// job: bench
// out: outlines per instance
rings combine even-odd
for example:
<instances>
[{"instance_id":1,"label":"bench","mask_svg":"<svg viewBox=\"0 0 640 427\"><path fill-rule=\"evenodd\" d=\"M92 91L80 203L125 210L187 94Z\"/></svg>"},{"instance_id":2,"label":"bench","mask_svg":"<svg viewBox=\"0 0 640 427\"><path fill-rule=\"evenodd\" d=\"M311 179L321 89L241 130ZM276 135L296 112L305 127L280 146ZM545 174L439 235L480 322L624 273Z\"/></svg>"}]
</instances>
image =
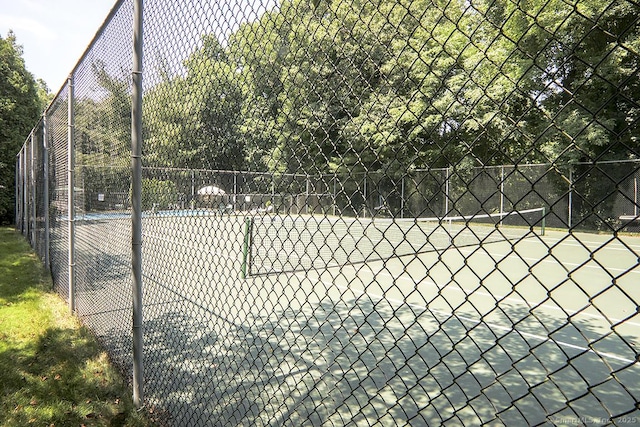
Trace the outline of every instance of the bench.
<instances>
[{"instance_id":1,"label":"bench","mask_svg":"<svg viewBox=\"0 0 640 427\"><path fill-rule=\"evenodd\" d=\"M637 229L640 225L640 215L621 215L617 218L621 221L621 227L629 231L637 231Z\"/></svg>"}]
</instances>

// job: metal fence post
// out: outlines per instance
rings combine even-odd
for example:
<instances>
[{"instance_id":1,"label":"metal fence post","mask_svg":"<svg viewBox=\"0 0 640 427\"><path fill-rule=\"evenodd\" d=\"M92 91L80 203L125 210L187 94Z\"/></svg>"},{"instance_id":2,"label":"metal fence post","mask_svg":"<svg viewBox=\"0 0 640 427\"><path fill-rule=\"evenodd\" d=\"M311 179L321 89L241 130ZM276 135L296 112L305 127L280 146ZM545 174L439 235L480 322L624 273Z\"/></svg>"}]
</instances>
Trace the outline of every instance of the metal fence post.
<instances>
[{"instance_id":1,"label":"metal fence post","mask_svg":"<svg viewBox=\"0 0 640 427\"><path fill-rule=\"evenodd\" d=\"M448 166L445 170L445 207L444 205L445 210L443 216L447 216L449 212L449 193L450 185L449 187L450 170L450 166Z\"/></svg>"},{"instance_id":2,"label":"metal fence post","mask_svg":"<svg viewBox=\"0 0 640 427\"><path fill-rule=\"evenodd\" d=\"M142 186L142 165L141 161L142 149L142 87L143 7L143 0L134 0L133 65L132 77L133 81L132 98L132 126L131 130L132 168L132 259L133 281L133 399L136 407L141 407L144 399L143 388L143 351L142 276L142 208L141 204Z\"/></svg>"},{"instance_id":3,"label":"metal fence post","mask_svg":"<svg viewBox=\"0 0 640 427\"><path fill-rule=\"evenodd\" d=\"M37 246L36 238L37 230L36 231L37 223L37 183L35 169L35 165L36 149L35 145L36 141L35 134L35 128L30 135L30 143L29 168L31 180L30 202L32 207L30 221L30 238L32 246Z\"/></svg>"},{"instance_id":4,"label":"metal fence post","mask_svg":"<svg viewBox=\"0 0 640 427\"><path fill-rule=\"evenodd\" d=\"M568 204L568 228L571 229L572 225L572 205L573 185L574 185L573 181L573 177L572 168L570 168L569 171L569 183Z\"/></svg>"},{"instance_id":5,"label":"metal fence post","mask_svg":"<svg viewBox=\"0 0 640 427\"><path fill-rule=\"evenodd\" d=\"M67 181L68 199L68 274L69 309L73 314L76 308L75 295L75 169L75 122L74 99L74 78L72 73L68 79L68 108L67 157L68 165L67 169L68 175Z\"/></svg>"},{"instance_id":6,"label":"metal fence post","mask_svg":"<svg viewBox=\"0 0 640 427\"><path fill-rule=\"evenodd\" d=\"M309 214L309 176L307 173L306 180L306 185L304 205L306 214ZM273 182L273 178L271 178L272 183Z\"/></svg>"},{"instance_id":7,"label":"metal fence post","mask_svg":"<svg viewBox=\"0 0 640 427\"><path fill-rule=\"evenodd\" d=\"M504 213L504 200L505 196L504 191L504 185L505 177L504 164L501 168L500 190L500 213Z\"/></svg>"},{"instance_id":8,"label":"metal fence post","mask_svg":"<svg viewBox=\"0 0 640 427\"><path fill-rule=\"evenodd\" d=\"M49 192L49 150L47 138L48 138L47 131L47 115L45 111L43 115L42 125L43 127L42 133L43 143L43 202L44 211L43 209L44 223L44 262L46 267L49 271L51 270L50 261L50 227Z\"/></svg>"},{"instance_id":9,"label":"metal fence post","mask_svg":"<svg viewBox=\"0 0 640 427\"><path fill-rule=\"evenodd\" d=\"M22 177L21 181L22 185L22 201L23 205L22 214L22 232L24 236L27 236L29 223L28 222L28 179L26 163L27 153L28 147L25 142L21 158L21 165Z\"/></svg>"},{"instance_id":10,"label":"metal fence post","mask_svg":"<svg viewBox=\"0 0 640 427\"><path fill-rule=\"evenodd\" d=\"M634 177L634 209L633 213L634 217L638 217L638 181L637 177Z\"/></svg>"},{"instance_id":11,"label":"metal fence post","mask_svg":"<svg viewBox=\"0 0 640 427\"><path fill-rule=\"evenodd\" d=\"M404 174L401 178L401 203L400 218L404 218L405 197L405 176Z\"/></svg>"},{"instance_id":12,"label":"metal fence post","mask_svg":"<svg viewBox=\"0 0 640 427\"><path fill-rule=\"evenodd\" d=\"M338 173L334 172L333 179L333 201L332 199L333 205L333 213L334 217L336 215L337 201L337 174Z\"/></svg>"},{"instance_id":13,"label":"metal fence post","mask_svg":"<svg viewBox=\"0 0 640 427\"><path fill-rule=\"evenodd\" d=\"M25 142L23 146L20 157L20 185L21 189L20 193L21 199L21 216L20 220L21 224L21 233L25 235L27 228L26 220L27 206L26 199L27 195L26 188L26 182L27 180L25 168L25 160L27 147Z\"/></svg>"},{"instance_id":14,"label":"metal fence post","mask_svg":"<svg viewBox=\"0 0 640 427\"><path fill-rule=\"evenodd\" d=\"M363 211L362 217L365 218L367 217L367 206L368 201L367 196L368 198L367 191L367 177L366 173L362 176L364 176L363 181L363 196L364 200Z\"/></svg>"},{"instance_id":15,"label":"metal fence post","mask_svg":"<svg viewBox=\"0 0 640 427\"><path fill-rule=\"evenodd\" d=\"M16 225L16 229L22 231L22 223L21 219L22 211L22 207L21 196L22 198L21 189L21 163L22 147L16 157L15 185L16 196L15 219Z\"/></svg>"},{"instance_id":16,"label":"metal fence post","mask_svg":"<svg viewBox=\"0 0 640 427\"><path fill-rule=\"evenodd\" d=\"M195 183L195 175L194 171L191 171L191 193L190 208L193 209L195 208L195 199L196 194Z\"/></svg>"},{"instance_id":17,"label":"metal fence post","mask_svg":"<svg viewBox=\"0 0 640 427\"><path fill-rule=\"evenodd\" d=\"M504 192L504 186L505 176L504 165L503 165L499 168L501 168L500 177L500 204L499 211L500 213L504 213L504 201L505 197ZM503 220L501 219L499 223L500 226L504 225L503 224Z\"/></svg>"},{"instance_id":18,"label":"metal fence post","mask_svg":"<svg viewBox=\"0 0 640 427\"><path fill-rule=\"evenodd\" d=\"M233 174L233 210L235 211L237 208L237 196L238 192L237 185L237 171L234 171Z\"/></svg>"}]
</instances>

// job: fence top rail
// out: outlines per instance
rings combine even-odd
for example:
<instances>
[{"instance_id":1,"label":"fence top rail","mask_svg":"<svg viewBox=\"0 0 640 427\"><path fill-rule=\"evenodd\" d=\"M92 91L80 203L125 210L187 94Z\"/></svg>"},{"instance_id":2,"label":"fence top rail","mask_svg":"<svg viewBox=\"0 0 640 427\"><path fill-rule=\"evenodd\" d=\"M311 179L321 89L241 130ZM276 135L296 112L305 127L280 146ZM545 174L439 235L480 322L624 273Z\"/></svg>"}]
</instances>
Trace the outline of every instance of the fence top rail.
<instances>
[{"instance_id":1,"label":"fence top rail","mask_svg":"<svg viewBox=\"0 0 640 427\"><path fill-rule=\"evenodd\" d=\"M188 172L199 172L214 173L237 174L269 175L276 176L308 177L315 175L286 173L263 171L235 170L214 169L194 168L181 168L173 167L151 166L143 166L142 169L145 170L161 170L165 171Z\"/></svg>"},{"instance_id":2,"label":"fence top rail","mask_svg":"<svg viewBox=\"0 0 640 427\"><path fill-rule=\"evenodd\" d=\"M115 0L115 3L105 19L89 43L69 74L69 77L73 76L80 65L85 59L96 42L99 39L114 16L119 10L125 0ZM49 104L45 109L43 115L48 113L52 106L57 100L68 82L64 81Z\"/></svg>"},{"instance_id":3,"label":"fence top rail","mask_svg":"<svg viewBox=\"0 0 640 427\"><path fill-rule=\"evenodd\" d=\"M182 172L198 172L228 174L240 174L263 175L306 178L323 177L334 177L346 175L340 172L328 173L320 173L316 175L293 173L286 173L267 171L235 170L221 169L187 168L153 166L142 166L143 170L156 170ZM627 164L640 163L640 159L623 159L619 160L610 160L589 162L555 163L545 163L509 164L473 167L472 169L488 169L511 168L544 167L553 167L583 165L594 166L609 164ZM446 168L424 168L414 169L409 172L445 171L452 168L451 166ZM366 175L375 175L382 172L372 171L365 172L354 172L345 174L349 176ZM114 168L114 165L92 165L92 167L105 168Z\"/></svg>"},{"instance_id":4,"label":"fence top rail","mask_svg":"<svg viewBox=\"0 0 640 427\"><path fill-rule=\"evenodd\" d=\"M631 163L640 163L640 158L634 159L606 160L596 160L589 162L574 162L560 163L556 162L550 163L532 163L491 165L474 166L472 169L486 169L509 168L542 167L545 166L557 167L564 166L573 166L580 165L595 166L607 164L618 164L622 163L626 164ZM419 168L411 170L414 172L445 171L452 168L453 166L437 168Z\"/></svg>"}]
</instances>

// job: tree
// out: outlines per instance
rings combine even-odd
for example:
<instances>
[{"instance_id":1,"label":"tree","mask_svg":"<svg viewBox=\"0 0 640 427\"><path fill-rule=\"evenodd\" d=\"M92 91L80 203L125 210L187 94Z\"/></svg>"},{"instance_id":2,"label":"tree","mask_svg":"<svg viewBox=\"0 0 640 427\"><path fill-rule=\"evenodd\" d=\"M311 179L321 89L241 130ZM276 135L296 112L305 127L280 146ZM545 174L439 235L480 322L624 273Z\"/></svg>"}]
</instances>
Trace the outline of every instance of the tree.
<instances>
[{"instance_id":1,"label":"tree","mask_svg":"<svg viewBox=\"0 0 640 427\"><path fill-rule=\"evenodd\" d=\"M361 113L362 100L367 100L378 82L380 76L379 67L386 55L375 29L366 26L376 6L372 3L345 5L338 2L286 1L275 11L266 13L257 21L243 25L231 38L229 51L236 63L240 64L244 93L243 113L244 117L242 129L247 145L248 163L256 168L280 172L304 172L315 174L335 170L347 164L360 164L360 157L368 154L355 151L350 138L344 131L347 124ZM376 161L368 158L365 163L370 164Z\"/></svg>"},{"instance_id":2,"label":"tree","mask_svg":"<svg viewBox=\"0 0 640 427\"><path fill-rule=\"evenodd\" d=\"M605 223L617 218L609 218L616 194L621 183L628 178L629 169L623 167L609 168L602 166L594 168L592 163L610 160L634 160L640 157L640 146L638 139L640 112L640 86L637 79L638 61L638 48L640 44L640 6L629 2L614 2L609 4L596 0L583 0L575 7L560 3L554 13L553 28L554 38L540 56L545 59L544 75L540 79L546 86L540 97L546 121L544 130L539 128L537 132L545 137L544 149L548 158L558 163L573 164L575 194L573 209L574 221L591 228L611 227Z\"/></svg>"},{"instance_id":3,"label":"tree","mask_svg":"<svg viewBox=\"0 0 640 427\"><path fill-rule=\"evenodd\" d=\"M178 76L172 79L166 78L146 94L144 102L147 107L144 118L145 134L145 157L147 166L184 168L229 170L240 169L244 163L244 142L240 135L242 96L242 92L237 79L237 67L229 58L227 52L214 36L210 35L203 38L203 46L189 57L184 63L187 72L185 76Z\"/></svg>"},{"instance_id":4,"label":"tree","mask_svg":"<svg viewBox=\"0 0 640 427\"><path fill-rule=\"evenodd\" d=\"M239 131L246 142L245 147L246 162L248 169L256 171L266 171L272 163L280 133L279 119L281 114L283 101L283 73L286 66L285 58L290 48L289 35L292 25L288 19L290 4L286 1L278 10L264 13L257 21L243 24L229 39L229 59L237 65L237 81L242 91L242 119Z\"/></svg>"},{"instance_id":5,"label":"tree","mask_svg":"<svg viewBox=\"0 0 640 427\"><path fill-rule=\"evenodd\" d=\"M102 93L99 97L86 96L81 98L76 92L75 105L76 147L79 152L75 162L79 165L94 166L130 167L131 110L131 96L129 90L127 76L116 76L108 74L105 64L101 61L96 61L91 65L92 77L100 88Z\"/></svg>"},{"instance_id":6,"label":"tree","mask_svg":"<svg viewBox=\"0 0 640 427\"><path fill-rule=\"evenodd\" d=\"M46 87L38 86L32 74L27 71L22 56L22 47L18 45L14 34L10 31L5 39L0 36L0 223L13 223L15 216L14 212L15 200L15 175L16 155L31 130L36 123L43 108L45 100L41 99L38 94L46 91Z\"/></svg>"},{"instance_id":7,"label":"tree","mask_svg":"<svg viewBox=\"0 0 640 427\"><path fill-rule=\"evenodd\" d=\"M311 174L334 173L345 176L363 172L379 172L393 178L415 169L453 166L460 179L468 182L475 167L504 164L545 163L563 164L611 159L637 159L639 152L637 139L640 90L637 80L640 7L630 2L542 0L377 0L345 2L336 0L284 0L280 6L241 26L222 43L213 36L204 37L202 47L183 63L186 73L167 79L147 92L145 102L156 107L146 116L148 159L161 166L208 167L246 167L258 171ZM623 177L609 175L609 187L592 185L580 192L598 205Z\"/></svg>"}]
</instances>

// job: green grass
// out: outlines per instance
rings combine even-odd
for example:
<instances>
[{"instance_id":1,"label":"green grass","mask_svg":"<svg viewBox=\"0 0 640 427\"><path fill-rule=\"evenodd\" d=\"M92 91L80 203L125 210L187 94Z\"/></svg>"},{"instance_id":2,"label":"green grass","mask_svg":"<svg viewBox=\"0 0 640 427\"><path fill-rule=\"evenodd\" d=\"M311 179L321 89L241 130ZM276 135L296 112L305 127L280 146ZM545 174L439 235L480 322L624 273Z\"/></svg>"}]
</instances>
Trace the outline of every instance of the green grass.
<instances>
[{"instance_id":1,"label":"green grass","mask_svg":"<svg viewBox=\"0 0 640 427\"><path fill-rule=\"evenodd\" d=\"M70 315L67 304L53 292L51 280L40 262L23 237L11 228L0 227L0 426L152 426L147 416L136 411L132 402L131 393L117 370L111 365L105 353L88 330L80 325L76 318Z\"/></svg>"}]
</instances>

